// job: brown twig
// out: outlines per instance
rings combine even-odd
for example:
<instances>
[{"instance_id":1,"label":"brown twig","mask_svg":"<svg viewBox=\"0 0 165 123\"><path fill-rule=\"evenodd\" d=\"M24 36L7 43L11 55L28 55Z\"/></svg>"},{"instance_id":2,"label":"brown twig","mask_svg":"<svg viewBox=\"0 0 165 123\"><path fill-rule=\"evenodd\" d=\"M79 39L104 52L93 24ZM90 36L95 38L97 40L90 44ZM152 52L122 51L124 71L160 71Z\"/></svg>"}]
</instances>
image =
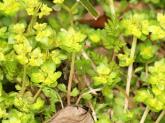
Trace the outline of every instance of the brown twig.
<instances>
[{"instance_id":1,"label":"brown twig","mask_svg":"<svg viewBox=\"0 0 165 123\"><path fill-rule=\"evenodd\" d=\"M40 94L42 90L40 87L37 92L34 96L33 99L33 103L34 103Z\"/></svg>"},{"instance_id":2,"label":"brown twig","mask_svg":"<svg viewBox=\"0 0 165 123\"><path fill-rule=\"evenodd\" d=\"M131 82L133 70L133 62L130 66L129 64L127 77L126 90L126 94L129 96ZM137 41L137 38L135 37L133 37L133 40L131 49L130 58L132 58L133 60L135 53ZM128 108L128 100L126 97L125 101L124 110L126 111Z\"/></svg>"},{"instance_id":3,"label":"brown twig","mask_svg":"<svg viewBox=\"0 0 165 123\"><path fill-rule=\"evenodd\" d=\"M71 90L72 86L73 77L74 73L74 69L75 57L75 53L73 53L72 56L71 66L70 71L69 79L68 83L67 96L67 104L70 105L71 104L70 97Z\"/></svg>"}]
</instances>

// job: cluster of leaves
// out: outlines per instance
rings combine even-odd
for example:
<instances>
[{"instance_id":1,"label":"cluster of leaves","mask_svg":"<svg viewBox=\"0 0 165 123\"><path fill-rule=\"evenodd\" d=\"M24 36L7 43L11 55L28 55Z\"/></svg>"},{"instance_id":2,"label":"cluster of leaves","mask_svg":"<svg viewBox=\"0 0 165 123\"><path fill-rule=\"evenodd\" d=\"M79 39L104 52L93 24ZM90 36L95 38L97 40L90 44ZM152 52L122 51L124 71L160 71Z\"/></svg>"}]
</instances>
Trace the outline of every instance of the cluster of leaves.
<instances>
[{"instance_id":1,"label":"cluster of leaves","mask_svg":"<svg viewBox=\"0 0 165 123\"><path fill-rule=\"evenodd\" d=\"M165 38L164 35L165 34L164 27L164 23L163 25L164 21L163 22L164 15L161 13L160 12L157 16L157 20L154 19L154 20L150 17L145 14L137 14L139 13L132 15L134 16L129 16L128 19L124 20L122 21L124 22L122 22L125 29L126 29L125 34L128 35L132 35L142 40L146 40L148 35L150 35L150 40L155 41L160 40Z\"/></svg>"},{"instance_id":2,"label":"cluster of leaves","mask_svg":"<svg viewBox=\"0 0 165 123\"><path fill-rule=\"evenodd\" d=\"M104 10L109 18L103 29L95 29L87 25L79 23L86 9L96 20L99 14L88 0L73 1L61 0L46 1L36 0L2 0L0 3L0 90L0 121L3 123L39 123L49 120L61 106L66 105L67 93L68 93L66 81L72 82L72 88L69 96L73 99L70 101L80 105L89 105L92 110L92 114L96 123L109 123L113 122L122 123L130 123L128 122L138 123L141 117L143 106L138 105L143 102L152 112L157 112L165 110L165 59L160 56L160 51L164 44L165 38L165 13L148 12L146 9L144 12L134 11L130 11L123 13L116 11L108 8L109 6L113 7L113 0L97 0L92 3L103 5ZM131 95L125 92L125 88L129 79L131 79ZM151 7L156 8L164 3L160 1L146 0L143 2L151 2L157 5ZM153 123L152 115L148 115L147 123ZM124 111L125 100L129 100L129 107ZM123 4L127 1L121 0L119 3ZM69 67L71 72L69 77ZM131 69L134 72L130 73ZM128 66L128 72L126 69Z\"/></svg>"},{"instance_id":3,"label":"cluster of leaves","mask_svg":"<svg viewBox=\"0 0 165 123\"><path fill-rule=\"evenodd\" d=\"M142 89L144 90L140 90L137 92L136 99L137 101L145 103L147 105L153 110L157 112L161 110L164 110L165 106L164 97L165 99L164 94L165 91L164 88L165 90L164 81L165 83L164 78L164 73L165 75L164 69L165 65L165 61L164 59L160 59L162 60L155 62L154 66L149 67L149 75L147 79L147 83L151 85L151 88L150 88L146 90Z\"/></svg>"},{"instance_id":4,"label":"cluster of leaves","mask_svg":"<svg viewBox=\"0 0 165 123\"><path fill-rule=\"evenodd\" d=\"M58 103L60 101L59 94L54 89L58 84L57 80L61 77L62 72L55 70L60 66L61 62L69 57L71 53L75 52L79 52L82 46L81 42L85 39L85 35L72 27L68 29L61 29L61 31L57 33L51 26L46 23L36 22L35 20L38 18L49 15L52 10L48 5L38 0L30 1L29 0L19 1L12 0L8 1L4 0L4 1L0 3L0 10L4 16L5 20L9 14L10 18L11 17L19 12L24 11L29 15L33 17L29 24L24 20L20 20L20 21L6 26L1 23L0 34L0 62L1 70L0 97L0 118L3 123L7 123L14 122L16 123L41 122L41 119L35 118L35 115L42 113L45 118L50 118L56 110L55 103ZM6 90L3 88L9 87L8 83L13 83L13 90ZM41 91L46 96L42 97L38 96ZM57 1L55 0L52 2L60 4L64 1ZM48 102L46 102L46 98L49 98Z\"/></svg>"},{"instance_id":5,"label":"cluster of leaves","mask_svg":"<svg viewBox=\"0 0 165 123\"><path fill-rule=\"evenodd\" d=\"M165 6L164 1L158 0L130 0L131 3L136 3L140 1L141 2L152 4L156 7L159 7L164 8Z\"/></svg>"}]
</instances>

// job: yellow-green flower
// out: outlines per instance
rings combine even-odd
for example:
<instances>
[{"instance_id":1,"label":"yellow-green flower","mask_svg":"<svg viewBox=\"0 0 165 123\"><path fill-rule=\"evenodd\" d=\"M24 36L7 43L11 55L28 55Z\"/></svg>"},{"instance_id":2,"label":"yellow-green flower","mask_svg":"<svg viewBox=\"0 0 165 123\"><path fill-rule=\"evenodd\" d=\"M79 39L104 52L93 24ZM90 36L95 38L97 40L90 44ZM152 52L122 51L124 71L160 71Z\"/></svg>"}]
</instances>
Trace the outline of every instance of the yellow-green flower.
<instances>
[{"instance_id":1,"label":"yellow-green flower","mask_svg":"<svg viewBox=\"0 0 165 123\"><path fill-rule=\"evenodd\" d=\"M42 11L39 13L39 18L43 18L41 17L45 16L49 15L52 10L53 9L49 8L46 4L43 4L40 10Z\"/></svg>"},{"instance_id":2,"label":"yellow-green flower","mask_svg":"<svg viewBox=\"0 0 165 123\"><path fill-rule=\"evenodd\" d=\"M0 11L1 11L8 15L13 15L17 12L22 8L19 2L15 0L3 0L3 2L0 2Z\"/></svg>"},{"instance_id":3,"label":"yellow-green flower","mask_svg":"<svg viewBox=\"0 0 165 123\"><path fill-rule=\"evenodd\" d=\"M37 48L33 50L30 54L29 65L34 66L41 66L39 65L43 64L44 60L43 59L43 54L41 53L41 49L39 48Z\"/></svg>"},{"instance_id":4,"label":"yellow-green flower","mask_svg":"<svg viewBox=\"0 0 165 123\"><path fill-rule=\"evenodd\" d=\"M42 31L43 30L47 27L47 23L38 23L38 22L34 25L34 29L38 31Z\"/></svg>"},{"instance_id":5,"label":"yellow-green flower","mask_svg":"<svg viewBox=\"0 0 165 123\"><path fill-rule=\"evenodd\" d=\"M36 11L36 9L40 4L39 0L24 0L26 7L27 8L25 8L29 16L30 15L34 15Z\"/></svg>"}]
</instances>

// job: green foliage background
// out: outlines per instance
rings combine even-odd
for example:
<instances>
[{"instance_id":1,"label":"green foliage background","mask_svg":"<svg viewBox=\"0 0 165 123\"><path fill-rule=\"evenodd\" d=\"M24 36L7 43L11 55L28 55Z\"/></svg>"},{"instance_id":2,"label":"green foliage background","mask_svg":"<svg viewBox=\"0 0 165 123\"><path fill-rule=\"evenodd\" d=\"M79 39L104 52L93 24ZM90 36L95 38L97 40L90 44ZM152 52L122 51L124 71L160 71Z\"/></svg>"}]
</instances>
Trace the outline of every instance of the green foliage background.
<instances>
[{"instance_id":1,"label":"green foliage background","mask_svg":"<svg viewBox=\"0 0 165 123\"><path fill-rule=\"evenodd\" d=\"M79 0L81 1L71 0L0 0L0 122L5 123L36 123L47 122L63 105L66 106L69 77L73 77L71 93L71 103L84 106L89 104L93 106L92 114L96 123L137 123L144 118L146 123L151 123L155 122L161 112L164 113L165 107L165 50L165 15L164 11L165 7L165 1L163 0L105 0ZM96 10L96 4L101 7L107 20L105 26L100 28L95 28L88 24L90 22L81 23L85 16L89 17L91 22L100 18L99 14ZM145 117L143 113L146 107L148 115ZM75 72L69 76L70 68ZM124 91L127 85L131 91ZM140 8L136 7L139 3L142 7ZM164 117L160 120L163 123L165 119ZM124 108L127 100L128 106ZM130 77L130 88L128 83ZM87 11L90 15L86 15ZM78 101L79 97L82 99Z\"/></svg>"}]
</instances>

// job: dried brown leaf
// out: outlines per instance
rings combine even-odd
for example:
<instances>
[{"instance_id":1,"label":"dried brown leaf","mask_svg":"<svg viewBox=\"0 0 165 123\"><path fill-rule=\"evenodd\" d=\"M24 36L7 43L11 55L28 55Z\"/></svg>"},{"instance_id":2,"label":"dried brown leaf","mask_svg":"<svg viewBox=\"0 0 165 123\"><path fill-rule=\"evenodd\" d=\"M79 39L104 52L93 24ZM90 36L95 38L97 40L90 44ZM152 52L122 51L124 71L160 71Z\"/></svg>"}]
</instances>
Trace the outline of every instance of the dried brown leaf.
<instances>
[{"instance_id":1,"label":"dried brown leaf","mask_svg":"<svg viewBox=\"0 0 165 123\"><path fill-rule=\"evenodd\" d=\"M72 106L68 106L66 107L58 112L57 112L53 118L53 120L49 123L94 123L93 119L90 113L84 109L80 107Z\"/></svg>"}]
</instances>

